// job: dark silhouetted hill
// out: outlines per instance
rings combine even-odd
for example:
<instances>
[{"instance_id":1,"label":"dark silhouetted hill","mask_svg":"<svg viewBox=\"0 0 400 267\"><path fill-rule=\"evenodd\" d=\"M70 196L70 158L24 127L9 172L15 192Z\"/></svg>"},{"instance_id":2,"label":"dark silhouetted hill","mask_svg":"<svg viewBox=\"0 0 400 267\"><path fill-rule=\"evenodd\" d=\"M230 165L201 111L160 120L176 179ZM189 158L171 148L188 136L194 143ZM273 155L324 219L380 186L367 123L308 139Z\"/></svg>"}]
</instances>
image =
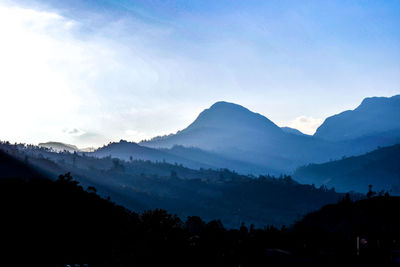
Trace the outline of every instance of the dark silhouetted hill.
<instances>
[{"instance_id":1,"label":"dark silhouetted hill","mask_svg":"<svg viewBox=\"0 0 400 267\"><path fill-rule=\"evenodd\" d=\"M126 209L98 196L94 187L84 188L68 173L53 181L32 169L26 162L22 162L0 151L0 195L2 262L16 266L77 266L194 266L384 266L398 266L400 242L399 217L396 212L400 204L399 198L387 196L368 199L353 202L349 196L343 198L339 203L328 205L316 212L307 215L292 227L277 228L269 226L262 229L243 223L235 229L227 230L219 220L206 222L197 216L190 216L184 221L160 209L149 210L139 214Z\"/></svg>"},{"instance_id":2,"label":"dark silhouetted hill","mask_svg":"<svg viewBox=\"0 0 400 267\"><path fill-rule=\"evenodd\" d=\"M397 225L400 225L400 218L396 211L400 204L400 197L386 196L381 196L357 201L347 201L344 198L340 203L327 205L318 211L306 215L300 222L296 223L296 227L302 227L312 229L319 229L328 232L343 235L350 235L354 237L358 236L366 238L376 238L377 236L389 238L400 235L400 230Z\"/></svg>"}]
</instances>

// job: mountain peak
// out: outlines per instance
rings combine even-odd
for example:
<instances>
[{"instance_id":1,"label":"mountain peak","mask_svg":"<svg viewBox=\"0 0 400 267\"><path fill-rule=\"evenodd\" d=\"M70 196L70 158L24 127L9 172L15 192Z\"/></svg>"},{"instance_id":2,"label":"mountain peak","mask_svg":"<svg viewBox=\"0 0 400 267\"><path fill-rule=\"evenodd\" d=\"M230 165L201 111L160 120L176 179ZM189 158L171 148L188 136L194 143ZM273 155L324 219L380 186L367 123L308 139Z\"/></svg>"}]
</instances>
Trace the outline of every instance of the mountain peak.
<instances>
[{"instance_id":1,"label":"mountain peak","mask_svg":"<svg viewBox=\"0 0 400 267\"><path fill-rule=\"evenodd\" d=\"M205 150L219 151L221 153L228 153L231 157L230 151L239 151L260 150L260 146L264 145L280 138L286 138L284 132L275 124L267 118L260 114L251 111L243 106L233 103L222 101L218 101L200 113L196 119L186 128L174 134L162 137L158 137L146 142L140 144L152 147L172 147L175 145L180 145L188 147L196 147Z\"/></svg>"},{"instance_id":2,"label":"mountain peak","mask_svg":"<svg viewBox=\"0 0 400 267\"><path fill-rule=\"evenodd\" d=\"M242 106L241 105L230 102L223 101L219 101L217 102L216 102L212 105L211 105L209 109L219 109L224 108L239 109L243 109L248 110Z\"/></svg>"},{"instance_id":3,"label":"mountain peak","mask_svg":"<svg viewBox=\"0 0 400 267\"><path fill-rule=\"evenodd\" d=\"M187 127L188 130L198 128L216 128L229 130L230 129L235 129L264 128L261 130L265 130L265 128L271 128L276 130L280 130L280 128L267 118L261 115L262 114L255 113L244 107L240 105L233 103L222 101L218 101L209 108L200 113L199 115L193 123Z\"/></svg>"}]
</instances>

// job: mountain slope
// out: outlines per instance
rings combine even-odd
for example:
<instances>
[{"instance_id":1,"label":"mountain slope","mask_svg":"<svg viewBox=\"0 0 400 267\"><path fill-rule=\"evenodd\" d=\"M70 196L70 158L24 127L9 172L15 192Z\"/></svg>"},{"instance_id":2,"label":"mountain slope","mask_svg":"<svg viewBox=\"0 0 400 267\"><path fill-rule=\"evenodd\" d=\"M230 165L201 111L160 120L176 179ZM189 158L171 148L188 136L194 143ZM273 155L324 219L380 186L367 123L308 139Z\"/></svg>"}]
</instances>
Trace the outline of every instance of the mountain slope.
<instances>
[{"instance_id":1,"label":"mountain slope","mask_svg":"<svg viewBox=\"0 0 400 267\"><path fill-rule=\"evenodd\" d=\"M255 164L238 159L231 159L219 154L212 152L193 147L185 147L176 145L169 149L157 149L178 156L209 166L214 169L222 169L226 168L243 174L262 174L269 173L271 174L279 172L276 170L259 164Z\"/></svg>"},{"instance_id":2,"label":"mountain slope","mask_svg":"<svg viewBox=\"0 0 400 267\"><path fill-rule=\"evenodd\" d=\"M325 120L323 124L319 127L314 135L316 137L332 141L344 141L369 136L378 136L382 133L394 131L400 137L400 94L392 97L377 97L365 98L362 102L356 109L345 111L339 114L330 117Z\"/></svg>"},{"instance_id":3,"label":"mountain slope","mask_svg":"<svg viewBox=\"0 0 400 267\"><path fill-rule=\"evenodd\" d=\"M330 187L334 186L339 191L348 191L353 190L361 192L367 192L369 184L373 185L374 189L378 191L383 190L392 190L393 193L400 194L400 145L396 145L378 149L364 155L346 158L322 164L311 164L297 169L293 176L299 182L320 185L324 184Z\"/></svg>"},{"instance_id":4,"label":"mountain slope","mask_svg":"<svg viewBox=\"0 0 400 267\"><path fill-rule=\"evenodd\" d=\"M298 130L293 128L287 127L281 127L281 128L284 132L289 133L295 134L303 136L307 136L309 135L305 134Z\"/></svg>"}]
</instances>

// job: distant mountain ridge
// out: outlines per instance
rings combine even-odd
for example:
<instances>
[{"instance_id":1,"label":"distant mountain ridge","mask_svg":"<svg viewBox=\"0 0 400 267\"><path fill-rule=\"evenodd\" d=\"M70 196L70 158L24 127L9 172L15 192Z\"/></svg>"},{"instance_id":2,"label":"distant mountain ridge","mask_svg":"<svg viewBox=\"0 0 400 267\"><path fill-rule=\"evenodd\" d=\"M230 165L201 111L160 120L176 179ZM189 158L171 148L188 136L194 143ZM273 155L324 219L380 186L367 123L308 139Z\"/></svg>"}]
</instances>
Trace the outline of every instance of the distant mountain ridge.
<instances>
[{"instance_id":1,"label":"distant mountain ridge","mask_svg":"<svg viewBox=\"0 0 400 267\"><path fill-rule=\"evenodd\" d=\"M227 168L238 172L247 174L256 171L260 173L273 173L274 171L264 166L249 163L236 160L229 159L211 152L204 151L198 148L192 148L180 146L175 146L171 148L158 149L142 146L136 143L123 140L117 142L111 143L106 146L100 148L91 153L85 153L88 155L99 157L108 157L106 156L116 157L127 161L134 160L149 160L153 162L167 162L173 164L181 164L187 167L195 169L204 168L210 168L214 169Z\"/></svg>"},{"instance_id":2,"label":"distant mountain ridge","mask_svg":"<svg viewBox=\"0 0 400 267\"><path fill-rule=\"evenodd\" d=\"M39 147L43 147L51 149L58 152L63 151L70 151L68 152L80 151L80 150L77 146L69 144L67 144L59 142L49 141L51 142L39 143L38 145Z\"/></svg>"},{"instance_id":3,"label":"distant mountain ridge","mask_svg":"<svg viewBox=\"0 0 400 267\"><path fill-rule=\"evenodd\" d=\"M391 97L377 97L365 98L357 108L353 110L349 110L327 118L321 126L317 130L314 136L320 138L331 141L342 141L365 137L366 136L379 136L380 133L391 131L396 131L400 135L400 95L396 95Z\"/></svg>"}]
</instances>

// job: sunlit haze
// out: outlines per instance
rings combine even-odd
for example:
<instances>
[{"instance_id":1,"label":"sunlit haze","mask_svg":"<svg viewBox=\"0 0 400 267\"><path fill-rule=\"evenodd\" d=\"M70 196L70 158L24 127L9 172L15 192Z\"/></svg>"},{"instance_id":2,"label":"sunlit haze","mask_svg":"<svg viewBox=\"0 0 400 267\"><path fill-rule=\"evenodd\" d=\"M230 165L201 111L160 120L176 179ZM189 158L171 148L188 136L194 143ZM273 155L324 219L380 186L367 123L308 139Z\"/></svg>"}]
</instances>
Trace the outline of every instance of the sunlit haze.
<instances>
[{"instance_id":1,"label":"sunlit haze","mask_svg":"<svg viewBox=\"0 0 400 267\"><path fill-rule=\"evenodd\" d=\"M0 140L31 143L58 141L75 144L80 147L96 146L122 139L137 141L178 131L190 124L202 110L221 100L237 103L268 118L280 126L289 126L311 135L326 117L358 106L363 98L370 96L391 96L400 93L400 3L396 1L263 1L84 1L50 1L0 1Z\"/></svg>"}]
</instances>

